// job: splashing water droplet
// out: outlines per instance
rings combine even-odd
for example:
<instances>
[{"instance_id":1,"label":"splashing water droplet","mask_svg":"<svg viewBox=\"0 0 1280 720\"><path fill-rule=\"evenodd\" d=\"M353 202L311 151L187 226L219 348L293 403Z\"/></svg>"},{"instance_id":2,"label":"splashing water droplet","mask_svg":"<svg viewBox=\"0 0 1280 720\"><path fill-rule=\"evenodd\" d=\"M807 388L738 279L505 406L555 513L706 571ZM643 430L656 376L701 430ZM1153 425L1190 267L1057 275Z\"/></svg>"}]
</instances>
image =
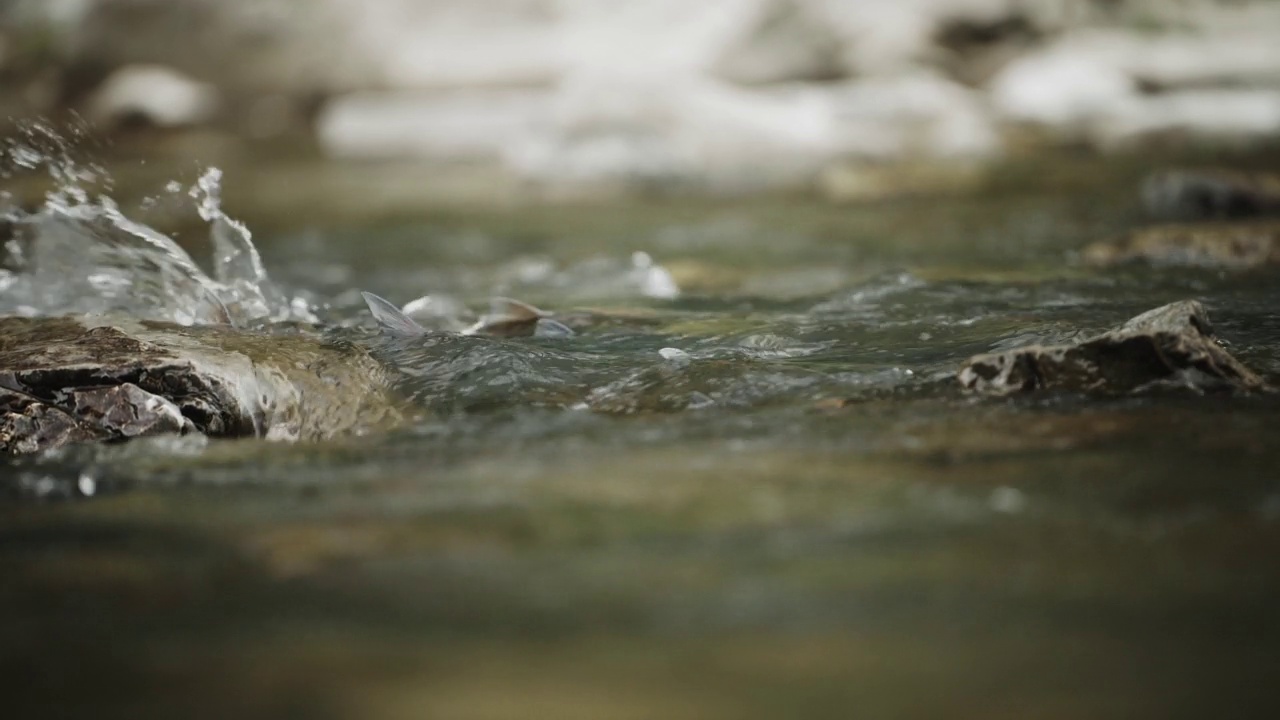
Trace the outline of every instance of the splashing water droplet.
<instances>
[{"instance_id":1,"label":"splashing water droplet","mask_svg":"<svg viewBox=\"0 0 1280 720\"><path fill-rule=\"evenodd\" d=\"M228 305L239 309L240 313L252 318L264 318L277 321L292 319L314 321L314 316L303 305L285 297L270 281L258 251L252 241L252 233L244 224L228 216L221 207L222 171L218 168L209 168L188 191L189 196L197 202L196 208L201 218L210 223L210 236L213 247L213 277L230 291L224 299Z\"/></svg>"},{"instance_id":2,"label":"splashing water droplet","mask_svg":"<svg viewBox=\"0 0 1280 720\"><path fill-rule=\"evenodd\" d=\"M221 209L221 189L222 171L215 167L207 170L189 190L190 197L196 201L200 217L211 224L211 236L214 247L214 277L221 282L231 284L238 282L259 285L267 278L259 253L252 243L251 233L245 225L227 216Z\"/></svg>"},{"instance_id":3,"label":"splashing water droplet","mask_svg":"<svg viewBox=\"0 0 1280 720\"><path fill-rule=\"evenodd\" d=\"M55 181L39 211L26 212L7 200L0 206L0 219L13 225L0 257L7 291L0 298L0 312L38 314L121 313L140 318L166 320L183 324L290 320L315 321L308 304L285 296L269 279L247 227L226 215L221 208L221 170L210 168L188 192L200 217L209 223L214 258L211 278L171 238L126 216L108 195L86 187L111 188L111 177L99 166L77 164L71 156L71 145L46 125L30 124L20 138L5 141L3 156L11 165L29 169L44 167ZM182 187L174 180L165 189L175 194Z\"/></svg>"}]
</instances>

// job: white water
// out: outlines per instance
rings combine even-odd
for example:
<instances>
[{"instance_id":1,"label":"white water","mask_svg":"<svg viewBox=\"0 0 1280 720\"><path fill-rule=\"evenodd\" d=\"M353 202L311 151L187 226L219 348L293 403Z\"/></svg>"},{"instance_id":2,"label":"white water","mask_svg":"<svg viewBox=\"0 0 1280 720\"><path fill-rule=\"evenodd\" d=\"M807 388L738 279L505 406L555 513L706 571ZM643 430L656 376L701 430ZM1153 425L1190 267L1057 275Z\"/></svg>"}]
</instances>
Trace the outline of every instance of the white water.
<instances>
[{"instance_id":1,"label":"white water","mask_svg":"<svg viewBox=\"0 0 1280 720\"><path fill-rule=\"evenodd\" d=\"M200 218L208 223L212 249L211 272L207 272L170 237L127 216L108 194L111 179L100 168L79 165L69 157L70 144L45 125L32 125L21 140L9 140L3 155L9 166L24 171L45 170L55 183L39 208L29 212L18 207L5 195L0 206L0 222L7 226L0 258L0 314L46 315L119 313L139 318L190 324L315 321L307 303L292 301L270 280L247 228L221 210L221 170L210 168L187 191ZM170 191L182 187L170 182Z\"/></svg>"}]
</instances>

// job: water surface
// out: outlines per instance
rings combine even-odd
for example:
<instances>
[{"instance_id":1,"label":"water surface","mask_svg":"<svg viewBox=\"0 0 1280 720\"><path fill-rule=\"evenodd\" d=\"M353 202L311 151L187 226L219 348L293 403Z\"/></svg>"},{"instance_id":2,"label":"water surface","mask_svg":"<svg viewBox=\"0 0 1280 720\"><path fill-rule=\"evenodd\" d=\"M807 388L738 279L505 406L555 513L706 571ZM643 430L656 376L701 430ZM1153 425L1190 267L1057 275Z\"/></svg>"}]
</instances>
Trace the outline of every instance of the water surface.
<instances>
[{"instance_id":1,"label":"water surface","mask_svg":"<svg viewBox=\"0 0 1280 720\"><path fill-rule=\"evenodd\" d=\"M748 201L653 200L623 204L521 205L336 222L277 217L253 239L280 292L272 301L307 313L402 370L398 386L419 417L399 430L316 445L167 438L19 461L0 469L0 655L8 714L30 716L315 718L1190 717L1264 711L1272 702L1280 512L1275 396L1206 395L1168 388L1122 399L1055 394L1006 400L968 397L951 381L958 364L973 353L1080 338L1171 300L1199 298L1240 359L1273 381L1280 377L1280 324L1274 271L1093 270L1076 262L1079 247L1143 223L1130 169L1097 164L1098 184L1005 183L991 193L844 206L793 197ZM382 340L375 331L357 291L372 290L401 304L427 294L479 311L493 294L518 297L577 322L574 338ZM216 295L247 271L212 274ZM177 241L190 248L204 241L185 231Z\"/></svg>"}]
</instances>

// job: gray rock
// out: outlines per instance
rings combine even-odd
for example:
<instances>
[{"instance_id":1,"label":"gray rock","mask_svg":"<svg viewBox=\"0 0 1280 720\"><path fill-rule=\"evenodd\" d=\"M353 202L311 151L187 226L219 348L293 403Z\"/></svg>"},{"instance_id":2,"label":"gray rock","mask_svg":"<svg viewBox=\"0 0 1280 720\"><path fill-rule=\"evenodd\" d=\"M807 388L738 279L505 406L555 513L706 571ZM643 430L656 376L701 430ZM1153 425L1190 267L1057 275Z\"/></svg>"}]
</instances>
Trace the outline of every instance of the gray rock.
<instances>
[{"instance_id":1,"label":"gray rock","mask_svg":"<svg viewBox=\"0 0 1280 720\"><path fill-rule=\"evenodd\" d=\"M1125 394L1164 384L1188 387L1201 391L1222 390L1251 391L1268 389L1264 381L1228 353L1217 341L1202 305L1189 299L1150 310L1107 332L1074 345L1054 346L1029 346L999 353L979 355L966 361L956 377L965 389L983 394L1006 395L1042 390L1057 390L1106 394Z\"/></svg>"},{"instance_id":2,"label":"gray rock","mask_svg":"<svg viewBox=\"0 0 1280 720\"><path fill-rule=\"evenodd\" d=\"M86 442L106 438L106 433L96 432L92 426L79 422L68 413L48 405L27 394L6 389L0 390L0 448L11 454L26 454L78 442Z\"/></svg>"},{"instance_id":3,"label":"gray rock","mask_svg":"<svg viewBox=\"0 0 1280 720\"><path fill-rule=\"evenodd\" d=\"M1173 219L1218 219L1280 214L1280 175L1209 169L1211 170L1169 170L1153 174L1145 180L1142 189L1143 202L1148 212L1157 217Z\"/></svg>"},{"instance_id":4,"label":"gray rock","mask_svg":"<svg viewBox=\"0 0 1280 720\"><path fill-rule=\"evenodd\" d=\"M120 440L157 434L198 432L217 437L261 437L280 440L319 440L394 422L401 417L396 403L386 391L384 371L363 349L304 333L286 335L251 333L224 326L186 327L164 323L121 321L108 325L70 318L8 318L0 318L0 452L15 454L35 452L75 442Z\"/></svg>"}]
</instances>

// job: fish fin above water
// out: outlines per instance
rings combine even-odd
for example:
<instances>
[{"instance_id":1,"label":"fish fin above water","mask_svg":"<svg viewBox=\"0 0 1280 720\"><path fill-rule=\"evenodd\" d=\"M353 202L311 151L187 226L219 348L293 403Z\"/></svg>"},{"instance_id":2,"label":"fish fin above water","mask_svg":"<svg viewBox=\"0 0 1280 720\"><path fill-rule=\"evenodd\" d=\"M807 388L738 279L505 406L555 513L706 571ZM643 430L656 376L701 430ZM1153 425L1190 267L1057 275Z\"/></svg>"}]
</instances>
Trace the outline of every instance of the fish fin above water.
<instances>
[{"instance_id":1,"label":"fish fin above water","mask_svg":"<svg viewBox=\"0 0 1280 720\"><path fill-rule=\"evenodd\" d=\"M480 335L503 338L516 337L527 337L536 334L537 325L542 321L538 318L522 318L514 319L486 316L461 332L465 335Z\"/></svg>"},{"instance_id":2,"label":"fish fin above water","mask_svg":"<svg viewBox=\"0 0 1280 720\"><path fill-rule=\"evenodd\" d=\"M363 292L361 293L380 328L386 334L393 337L414 337L424 335L427 331L419 324L407 316L392 303L372 293Z\"/></svg>"},{"instance_id":3,"label":"fish fin above water","mask_svg":"<svg viewBox=\"0 0 1280 720\"><path fill-rule=\"evenodd\" d=\"M534 334L535 337L553 338L562 338L571 337L575 335L574 331L563 323L547 318L540 318L536 323Z\"/></svg>"},{"instance_id":4,"label":"fish fin above water","mask_svg":"<svg viewBox=\"0 0 1280 720\"><path fill-rule=\"evenodd\" d=\"M458 300L452 296L441 294L428 294L410 301L400 308L402 313L414 319L423 318L429 322L435 322L448 326L460 326L464 324L462 319L470 314L467 308Z\"/></svg>"},{"instance_id":5,"label":"fish fin above water","mask_svg":"<svg viewBox=\"0 0 1280 720\"><path fill-rule=\"evenodd\" d=\"M495 337L525 337L529 336L560 337L574 334L570 329L557 322L547 319L548 313L526 303L506 297L493 297L490 302L489 312L473 325L461 332L471 335L483 335Z\"/></svg>"},{"instance_id":6,"label":"fish fin above water","mask_svg":"<svg viewBox=\"0 0 1280 720\"><path fill-rule=\"evenodd\" d=\"M547 316L545 312L529 304L506 297L495 297L490 300L488 319L494 322L514 322L535 320Z\"/></svg>"}]
</instances>

